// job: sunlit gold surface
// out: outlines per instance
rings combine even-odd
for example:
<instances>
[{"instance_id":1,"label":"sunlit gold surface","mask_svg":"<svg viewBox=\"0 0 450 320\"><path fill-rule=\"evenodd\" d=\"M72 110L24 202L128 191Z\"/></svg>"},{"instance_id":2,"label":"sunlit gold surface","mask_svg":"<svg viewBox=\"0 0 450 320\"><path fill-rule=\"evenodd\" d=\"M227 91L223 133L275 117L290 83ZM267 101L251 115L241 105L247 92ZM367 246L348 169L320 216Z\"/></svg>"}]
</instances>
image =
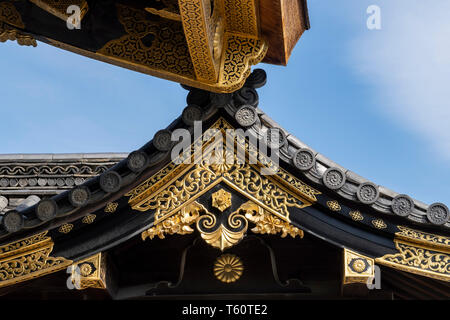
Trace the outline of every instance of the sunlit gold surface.
<instances>
[{"instance_id":1,"label":"sunlit gold surface","mask_svg":"<svg viewBox=\"0 0 450 320\"><path fill-rule=\"evenodd\" d=\"M240 258L235 255L229 254L224 254L219 257L215 260L213 272L217 279L225 283L229 283L236 282L242 275L244 270L244 266Z\"/></svg>"},{"instance_id":2,"label":"sunlit gold surface","mask_svg":"<svg viewBox=\"0 0 450 320\"><path fill-rule=\"evenodd\" d=\"M50 257L54 244L50 237L46 236L47 231L39 234L11 243L0 248L0 288L35 278L64 269L72 263L71 261L61 257Z\"/></svg>"}]
</instances>

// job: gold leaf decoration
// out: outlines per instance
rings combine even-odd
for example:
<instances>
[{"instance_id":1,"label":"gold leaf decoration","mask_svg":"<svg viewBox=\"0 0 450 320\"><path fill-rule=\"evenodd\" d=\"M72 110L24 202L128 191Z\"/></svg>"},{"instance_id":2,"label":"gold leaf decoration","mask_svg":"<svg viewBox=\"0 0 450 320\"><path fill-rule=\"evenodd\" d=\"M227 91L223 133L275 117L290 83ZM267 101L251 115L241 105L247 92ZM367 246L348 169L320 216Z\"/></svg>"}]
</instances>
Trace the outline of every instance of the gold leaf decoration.
<instances>
[{"instance_id":1,"label":"gold leaf decoration","mask_svg":"<svg viewBox=\"0 0 450 320\"><path fill-rule=\"evenodd\" d=\"M91 224L95 221L96 217L96 215L94 214L89 214L82 219L82 223L87 224Z\"/></svg>"},{"instance_id":2,"label":"gold leaf decoration","mask_svg":"<svg viewBox=\"0 0 450 320\"><path fill-rule=\"evenodd\" d=\"M244 266L240 258L235 255L229 254L224 254L219 257L215 260L213 272L217 279L225 283L229 283L236 282L242 275L244 270Z\"/></svg>"},{"instance_id":3,"label":"gold leaf decoration","mask_svg":"<svg viewBox=\"0 0 450 320\"><path fill-rule=\"evenodd\" d=\"M114 202L112 202L108 203L105 207L104 212L107 213L113 213L117 210L118 206L118 203Z\"/></svg>"},{"instance_id":4,"label":"gold leaf decoration","mask_svg":"<svg viewBox=\"0 0 450 320\"><path fill-rule=\"evenodd\" d=\"M372 220L372 224L378 229L385 229L387 226L385 222L381 219L374 219L376 220Z\"/></svg>"},{"instance_id":5,"label":"gold leaf decoration","mask_svg":"<svg viewBox=\"0 0 450 320\"><path fill-rule=\"evenodd\" d=\"M398 269L418 274L445 281L450 282L450 256L446 253L437 251L418 245L411 244L403 241L396 240L396 247L400 253L386 255L376 259L376 262L382 264Z\"/></svg>"},{"instance_id":6,"label":"gold leaf decoration","mask_svg":"<svg viewBox=\"0 0 450 320\"><path fill-rule=\"evenodd\" d=\"M67 234L68 233L73 229L74 225L72 224L65 224L63 225L57 230L61 233Z\"/></svg>"},{"instance_id":7,"label":"gold leaf decoration","mask_svg":"<svg viewBox=\"0 0 450 320\"><path fill-rule=\"evenodd\" d=\"M50 237L46 236L48 231L45 232L23 239L8 244L0 248L0 287L8 286L17 283L25 281L51 273L61 270L70 265L72 262L62 257L50 257L54 244Z\"/></svg>"},{"instance_id":8,"label":"gold leaf decoration","mask_svg":"<svg viewBox=\"0 0 450 320\"><path fill-rule=\"evenodd\" d=\"M350 218L351 216L352 220L356 221L360 221L364 220L364 218L360 212L358 211L351 211L350 213L349 211Z\"/></svg>"},{"instance_id":9,"label":"gold leaf decoration","mask_svg":"<svg viewBox=\"0 0 450 320\"><path fill-rule=\"evenodd\" d=\"M222 189L212 194L212 206L220 210L221 211L223 211L231 206L231 194L224 190Z\"/></svg>"},{"instance_id":10,"label":"gold leaf decoration","mask_svg":"<svg viewBox=\"0 0 450 320\"><path fill-rule=\"evenodd\" d=\"M336 211L336 212L341 210L341 207L337 201L333 200L334 201L327 201L327 205L330 210L335 211Z\"/></svg>"},{"instance_id":11,"label":"gold leaf decoration","mask_svg":"<svg viewBox=\"0 0 450 320\"><path fill-rule=\"evenodd\" d=\"M281 237L284 238L288 235L294 238L298 236L302 239L304 235L303 231L276 216L269 213L260 207L251 202L248 202L242 205L240 209L246 211L245 216L248 220L256 225L256 227L252 228L251 231L258 234L276 234L281 233Z\"/></svg>"}]
</instances>

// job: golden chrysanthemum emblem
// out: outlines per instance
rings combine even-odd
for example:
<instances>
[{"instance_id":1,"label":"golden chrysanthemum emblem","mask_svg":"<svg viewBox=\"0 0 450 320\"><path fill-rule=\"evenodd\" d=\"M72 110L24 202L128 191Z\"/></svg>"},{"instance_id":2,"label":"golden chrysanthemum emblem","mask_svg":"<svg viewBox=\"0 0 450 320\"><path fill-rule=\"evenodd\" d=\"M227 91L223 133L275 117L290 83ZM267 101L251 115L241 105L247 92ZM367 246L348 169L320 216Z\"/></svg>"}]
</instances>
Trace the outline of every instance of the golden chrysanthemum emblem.
<instances>
[{"instance_id":1,"label":"golden chrysanthemum emblem","mask_svg":"<svg viewBox=\"0 0 450 320\"><path fill-rule=\"evenodd\" d=\"M90 275L93 271L92 267L91 265L87 263L83 263L83 264L79 266L80 272L80 274L84 277L86 277Z\"/></svg>"},{"instance_id":2,"label":"golden chrysanthemum emblem","mask_svg":"<svg viewBox=\"0 0 450 320\"><path fill-rule=\"evenodd\" d=\"M244 266L240 258L235 255L229 254L224 254L216 259L214 266L214 274L217 279L225 283L231 283L236 281L243 275Z\"/></svg>"}]
</instances>

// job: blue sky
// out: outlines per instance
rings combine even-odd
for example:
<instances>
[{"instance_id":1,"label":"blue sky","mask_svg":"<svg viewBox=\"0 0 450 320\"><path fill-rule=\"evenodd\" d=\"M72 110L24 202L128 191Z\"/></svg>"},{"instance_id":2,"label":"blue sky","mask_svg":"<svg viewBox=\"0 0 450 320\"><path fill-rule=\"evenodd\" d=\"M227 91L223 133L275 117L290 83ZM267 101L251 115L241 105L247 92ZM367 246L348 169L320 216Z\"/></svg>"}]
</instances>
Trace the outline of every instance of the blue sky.
<instances>
[{"instance_id":1,"label":"blue sky","mask_svg":"<svg viewBox=\"0 0 450 320\"><path fill-rule=\"evenodd\" d=\"M450 0L426 0L308 0L312 28L304 34L294 51L287 67L258 65L268 72L268 84L260 90L260 107L282 126L313 148L341 165L374 182L427 203L438 202L450 203L450 90L447 83L450 78L450 22L446 15L450 10ZM0 45L0 108L1 126L0 153L130 152L145 144L156 131L167 126L184 109L186 92L177 84L92 60L39 43L37 48L21 47L10 41ZM382 30L371 30L366 27L367 7L374 4L381 7Z\"/></svg>"}]
</instances>

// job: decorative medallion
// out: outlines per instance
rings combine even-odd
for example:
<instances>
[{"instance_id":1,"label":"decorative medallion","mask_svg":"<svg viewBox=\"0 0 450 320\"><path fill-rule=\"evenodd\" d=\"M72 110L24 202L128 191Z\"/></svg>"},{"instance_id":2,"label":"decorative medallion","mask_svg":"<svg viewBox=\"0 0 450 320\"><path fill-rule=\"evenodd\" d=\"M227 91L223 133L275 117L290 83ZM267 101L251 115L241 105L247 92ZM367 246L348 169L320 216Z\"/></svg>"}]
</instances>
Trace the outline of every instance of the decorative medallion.
<instances>
[{"instance_id":1,"label":"decorative medallion","mask_svg":"<svg viewBox=\"0 0 450 320\"><path fill-rule=\"evenodd\" d=\"M427 213L427 217L429 221L433 224L438 225L442 225L449 221L450 213L449 209L448 208L445 204L439 203L434 203L428 207Z\"/></svg>"},{"instance_id":2,"label":"decorative medallion","mask_svg":"<svg viewBox=\"0 0 450 320\"><path fill-rule=\"evenodd\" d=\"M356 221L360 221L364 220L364 218L362 214L358 211L352 211L350 212L349 213L349 214L352 219L352 220Z\"/></svg>"},{"instance_id":3,"label":"decorative medallion","mask_svg":"<svg viewBox=\"0 0 450 320\"><path fill-rule=\"evenodd\" d=\"M376 202L379 196L379 193L378 186L370 182L368 182L360 184L356 193L357 197L359 201L365 204L372 204Z\"/></svg>"},{"instance_id":4,"label":"decorative medallion","mask_svg":"<svg viewBox=\"0 0 450 320\"><path fill-rule=\"evenodd\" d=\"M231 254L224 254L219 257L215 260L213 272L217 279L225 283L229 283L236 282L242 275L244 270L244 266L240 258L235 255Z\"/></svg>"},{"instance_id":5,"label":"decorative medallion","mask_svg":"<svg viewBox=\"0 0 450 320\"><path fill-rule=\"evenodd\" d=\"M130 154L127 159L127 165L130 170L134 172L140 172L145 169L147 165L149 160L147 155L145 152L141 151L135 151L131 153Z\"/></svg>"},{"instance_id":6,"label":"decorative medallion","mask_svg":"<svg viewBox=\"0 0 450 320\"><path fill-rule=\"evenodd\" d=\"M95 221L96 217L96 215L94 214L88 214L88 215L84 217L83 216L82 223L87 224L91 224Z\"/></svg>"},{"instance_id":7,"label":"decorative medallion","mask_svg":"<svg viewBox=\"0 0 450 320\"><path fill-rule=\"evenodd\" d=\"M225 210L231 206L231 195L232 194L222 189L212 194L212 206L218 209L223 212Z\"/></svg>"},{"instance_id":8,"label":"decorative medallion","mask_svg":"<svg viewBox=\"0 0 450 320\"><path fill-rule=\"evenodd\" d=\"M337 201L333 200L334 201L327 201L327 205L330 210L335 211L336 211L336 212L341 210L341 206L340 205Z\"/></svg>"},{"instance_id":9,"label":"decorative medallion","mask_svg":"<svg viewBox=\"0 0 450 320\"><path fill-rule=\"evenodd\" d=\"M80 275L84 277L89 276L94 271L93 266L89 263L81 263L83 264L78 264L78 265L80 269Z\"/></svg>"},{"instance_id":10,"label":"decorative medallion","mask_svg":"<svg viewBox=\"0 0 450 320\"><path fill-rule=\"evenodd\" d=\"M326 187L333 190L337 190L344 186L346 180L346 176L343 170L342 170L338 168L328 168L323 175L323 181Z\"/></svg>"},{"instance_id":11,"label":"decorative medallion","mask_svg":"<svg viewBox=\"0 0 450 320\"><path fill-rule=\"evenodd\" d=\"M244 105L237 110L235 114L235 118L236 120L239 124L240 125L244 127L249 127L256 123L257 119L257 114L255 108L249 105Z\"/></svg>"},{"instance_id":12,"label":"decorative medallion","mask_svg":"<svg viewBox=\"0 0 450 320\"><path fill-rule=\"evenodd\" d=\"M391 208L394 213L399 216L405 217L412 213L414 207L414 203L412 199L409 196L405 195L397 195L392 201Z\"/></svg>"},{"instance_id":13,"label":"decorative medallion","mask_svg":"<svg viewBox=\"0 0 450 320\"><path fill-rule=\"evenodd\" d=\"M73 229L74 225L72 224L65 224L61 226L59 226L61 227L57 230L61 233L67 234L68 233Z\"/></svg>"},{"instance_id":14,"label":"decorative medallion","mask_svg":"<svg viewBox=\"0 0 450 320\"><path fill-rule=\"evenodd\" d=\"M375 261L371 258L355 252L348 249L344 247L344 276L343 283L344 285L354 283L368 283L369 279L373 279L375 270L374 269Z\"/></svg>"},{"instance_id":15,"label":"decorative medallion","mask_svg":"<svg viewBox=\"0 0 450 320\"><path fill-rule=\"evenodd\" d=\"M304 148L296 151L292 158L293 163L296 168L302 171L306 171L309 170L314 167L315 163L315 156L314 154L311 150Z\"/></svg>"},{"instance_id":16,"label":"decorative medallion","mask_svg":"<svg viewBox=\"0 0 450 320\"><path fill-rule=\"evenodd\" d=\"M269 147L273 149L281 149L287 142L286 136L282 129L278 128L269 128L267 131L266 136L266 140Z\"/></svg>"},{"instance_id":17,"label":"decorative medallion","mask_svg":"<svg viewBox=\"0 0 450 320\"><path fill-rule=\"evenodd\" d=\"M52 219L56 216L58 209L58 207L56 201L52 199L46 199L39 202L35 209L37 217L42 221L48 221Z\"/></svg>"},{"instance_id":18,"label":"decorative medallion","mask_svg":"<svg viewBox=\"0 0 450 320\"><path fill-rule=\"evenodd\" d=\"M367 270L369 266L366 260L361 258L355 258L350 261L349 266L353 271L357 273L361 273Z\"/></svg>"},{"instance_id":19,"label":"decorative medallion","mask_svg":"<svg viewBox=\"0 0 450 320\"><path fill-rule=\"evenodd\" d=\"M7 232L12 233L19 231L23 228L24 224L24 218L20 212L14 210L10 210L12 211L9 211L3 215L2 224L5 229Z\"/></svg>"},{"instance_id":20,"label":"decorative medallion","mask_svg":"<svg viewBox=\"0 0 450 320\"><path fill-rule=\"evenodd\" d=\"M107 288L106 282L107 264L106 255L103 253L97 253L97 254L77 262L72 265L71 270L71 279L72 283L76 289L81 290L89 288L103 289Z\"/></svg>"},{"instance_id":21,"label":"decorative medallion","mask_svg":"<svg viewBox=\"0 0 450 320\"><path fill-rule=\"evenodd\" d=\"M185 124L189 126L193 126L195 121L201 121L203 117L203 109L199 106L194 104L190 104L183 110L182 115L182 119Z\"/></svg>"},{"instance_id":22,"label":"decorative medallion","mask_svg":"<svg viewBox=\"0 0 450 320\"><path fill-rule=\"evenodd\" d=\"M170 150L173 144L172 140L171 139L172 135L171 131L167 130L160 130L154 135L153 140L152 139L153 144L158 151L165 152Z\"/></svg>"},{"instance_id":23,"label":"decorative medallion","mask_svg":"<svg viewBox=\"0 0 450 320\"><path fill-rule=\"evenodd\" d=\"M121 176L115 171L110 170L100 175L99 183L102 190L107 193L113 193L119 191L121 186L122 180Z\"/></svg>"},{"instance_id":24,"label":"decorative medallion","mask_svg":"<svg viewBox=\"0 0 450 320\"><path fill-rule=\"evenodd\" d=\"M89 201L91 193L87 186L80 186L78 187L73 189L69 191L68 198L71 204L75 207L79 207L86 206Z\"/></svg>"},{"instance_id":25,"label":"decorative medallion","mask_svg":"<svg viewBox=\"0 0 450 320\"><path fill-rule=\"evenodd\" d=\"M114 202L112 202L108 203L105 207L104 212L107 213L113 213L117 210L118 206L118 203Z\"/></svg>"},{"instance_id":26,"label":"decorative medallion","mask_svg":"<svg viewBox=\"0 0 450 320\"><path fill-rule=\"evenodd\" d=\"M380 229L385 229L387 226L385 222L381 219L374 219L376 220L372 220L372 224L373 224L375 228Z\"/></svg>"}]
</instances>

